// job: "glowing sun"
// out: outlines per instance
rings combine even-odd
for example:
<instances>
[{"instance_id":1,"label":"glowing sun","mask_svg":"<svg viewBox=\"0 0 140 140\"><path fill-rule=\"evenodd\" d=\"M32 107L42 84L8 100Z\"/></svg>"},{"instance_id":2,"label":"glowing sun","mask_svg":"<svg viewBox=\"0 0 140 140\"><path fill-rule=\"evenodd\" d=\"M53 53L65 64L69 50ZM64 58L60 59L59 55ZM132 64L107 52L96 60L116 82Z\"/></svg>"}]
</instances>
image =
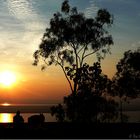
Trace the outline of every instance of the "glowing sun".
<instances>
[{"instance_id":1,"label":"glowing sun","mask_svg":"<svg viewBox=\"0 0 140 140\"><path fill-rule=\"evenodd\" d=\"M16 81L16 77L14 73L10 71L3 71L5 72L1 72L0 75L0 84L4 85L4 86L8 87L15 83Z\"/></svg>"}]
</instances>

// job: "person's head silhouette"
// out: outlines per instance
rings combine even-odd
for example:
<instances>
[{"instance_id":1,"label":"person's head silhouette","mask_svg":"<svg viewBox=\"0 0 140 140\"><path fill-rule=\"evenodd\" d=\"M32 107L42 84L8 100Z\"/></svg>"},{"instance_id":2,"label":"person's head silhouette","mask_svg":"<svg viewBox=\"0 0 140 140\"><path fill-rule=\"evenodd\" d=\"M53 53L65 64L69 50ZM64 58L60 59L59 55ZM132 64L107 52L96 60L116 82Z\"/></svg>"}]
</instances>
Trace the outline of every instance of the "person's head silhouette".
<instances>
[{"instance_id":1,"label":"person's head silhouette","mask_svg":"<svg viewBox=\"0 0 140 140\"><path fill-rule=\"evenodd\" d=\"M18 110L16 114L19 115L20 115L20 111Z\"/></svg>"}]
</instances>

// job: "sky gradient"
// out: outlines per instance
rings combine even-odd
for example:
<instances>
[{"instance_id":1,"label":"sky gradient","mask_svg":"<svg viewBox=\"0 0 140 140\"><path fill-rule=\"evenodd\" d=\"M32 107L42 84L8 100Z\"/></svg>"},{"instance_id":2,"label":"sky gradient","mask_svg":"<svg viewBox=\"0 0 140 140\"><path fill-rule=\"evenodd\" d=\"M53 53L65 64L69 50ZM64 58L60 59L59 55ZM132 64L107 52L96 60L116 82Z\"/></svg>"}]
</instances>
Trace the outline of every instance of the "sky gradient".
<instances>
[{"instance_id":1,"label":"sky gradient","mask_svg":"<svg viewBox=\"0 0 140 140\"><path fill-rule=\"evenodd\" d=\"M33 60L33 53L38 47L46 27L49 27L49 22L51 18L55 12L60 11L62 0L0 0L0 72L5 70L9 70L14 72L17 76L17 80L16 84L9 88L5 88L0 85L0 103L6 102L11 103L56 103L63 99L63 95L68 95L70 90L67 82L60 68L53 66L49 67L46 71L42 72L39 67L32 66ZM134 50L140 46L140 0L116 0L118 1L110 0L70 0L70 5L75 6L81 11L84 12L87 17L94 17L98 9L102 8L106 8L114 17L114 23L110 31L112 35L114 40L114 45L110 47L112 54L106 56L105 60L102 61L103 72L111 78L115 72L115 66L119 60L119 59L123 57L123 53L129 49ZM92 62L91 58L88 62Z\"/></svg>"}]
</instances>

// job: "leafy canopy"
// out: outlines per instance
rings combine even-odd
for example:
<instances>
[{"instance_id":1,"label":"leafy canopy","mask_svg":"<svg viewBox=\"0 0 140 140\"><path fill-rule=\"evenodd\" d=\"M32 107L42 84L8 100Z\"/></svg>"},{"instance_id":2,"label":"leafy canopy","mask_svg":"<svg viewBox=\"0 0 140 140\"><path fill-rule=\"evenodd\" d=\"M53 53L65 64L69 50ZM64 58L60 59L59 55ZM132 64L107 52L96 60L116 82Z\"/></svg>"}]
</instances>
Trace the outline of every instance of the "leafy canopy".
<instances>
[{"instance_id":1,"label":"leafy canopy","mask_svg":"<svg viewBox=\"0 0 140 140\"><path fill-rule=\"evenodd\" d=\"M116 67L117 67L117 72L113 79L114 83L115 90L114 91L115 94L120 96L121 97L126 97L135 98L139 95L140 91L140 59L140 49L135 50L137 51L130 51L132 50L127 51L124 53L124 57L119 61Z\"/></svg>"},{"instance_id":2,"label":"leafy canopy","mask_svg":"<svg viewBox=\"0 0 140 140\"><path fill-rule=\"evenodd\" d=\"M46 30L44 34L40 45L38 49L34 53L34 65L37 65L40 60L44 60L43 61L45 65L42 66L42 69L53 64L61 66L62 69L70 85L72 91L74 90L73 89L71 81L67 75L67 68L65 71L65 66L69 64L72 70L73 69L77 70L78 68L82 67L85 62L85 59L89 56L93 54L97 53L98 58L99 60L104 57L105 54L109 52L110 48L111 47L109 46L113 44L113 40L112 37L107 30L107 28L111 26L113 23L113 18L110 14L106 9L100 9L97 14L95 18L86 18L84 14L85 13L78 12L77 8L75 7L70 7L70 6L67 0L65 0L62 4L61 11L54 14L52 19L50 21L50 25ZM75 87L77 87L77 82L74 81Z\"/></svg>"}]
</instances>

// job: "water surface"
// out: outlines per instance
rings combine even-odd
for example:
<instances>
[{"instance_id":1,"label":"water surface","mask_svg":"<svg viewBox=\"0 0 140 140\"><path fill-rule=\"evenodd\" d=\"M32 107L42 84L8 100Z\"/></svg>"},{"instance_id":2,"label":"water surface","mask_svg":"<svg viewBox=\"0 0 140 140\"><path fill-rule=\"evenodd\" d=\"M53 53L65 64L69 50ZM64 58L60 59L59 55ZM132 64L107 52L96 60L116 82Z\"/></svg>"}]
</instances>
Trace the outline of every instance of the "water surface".
<instances>
[{"instance_id":1,"label":"water surface","mask_svg":"<svg viewBox=\"0 0 140 140\"><path fill-rule=\"evenodd\" d=\"M13 121L13 116L14 118L15 113L0 113L0 123L12 123ZM51 114L49 113L43 113L45 117L45 122L55 122L56 121L55 117L51 116ZM37 115L40 113L21 113L21 114L23 117L24 118L24 122L28 122L28 117L29 117L33 115Z\"/></svg>"}]
</instances>

